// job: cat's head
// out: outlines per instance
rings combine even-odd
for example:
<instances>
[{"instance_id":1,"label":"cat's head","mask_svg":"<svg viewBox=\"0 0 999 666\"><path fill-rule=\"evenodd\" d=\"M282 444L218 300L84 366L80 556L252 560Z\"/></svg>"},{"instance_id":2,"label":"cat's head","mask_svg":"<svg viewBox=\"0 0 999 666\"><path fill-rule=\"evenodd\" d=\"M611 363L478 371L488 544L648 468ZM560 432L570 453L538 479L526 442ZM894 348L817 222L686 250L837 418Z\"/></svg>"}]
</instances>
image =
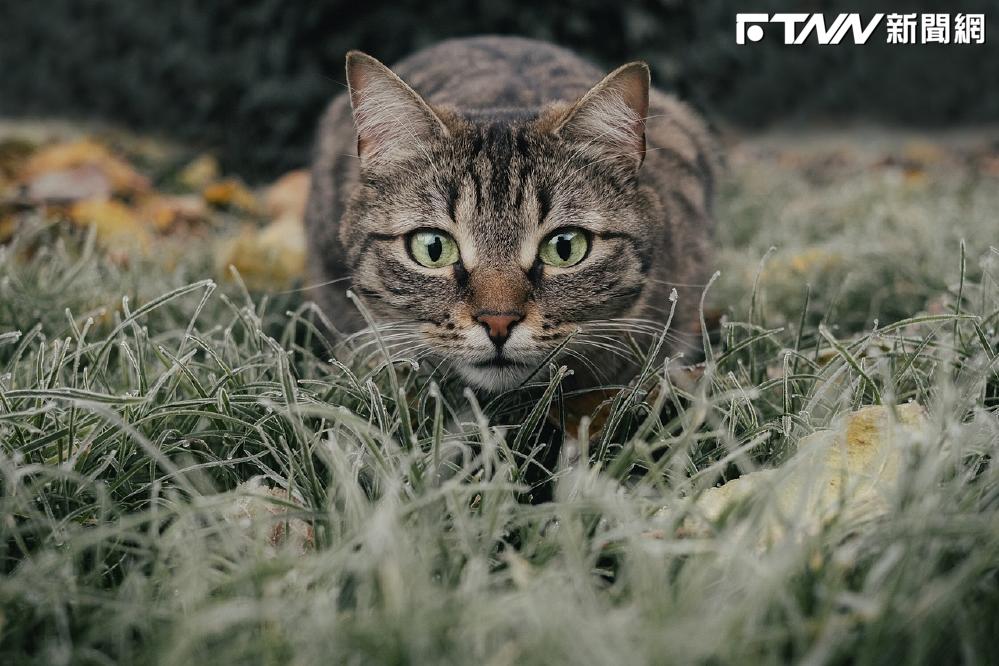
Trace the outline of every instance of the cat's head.
<instances>
[{"instance_id":1,"label":"cat's head","mask_svg":"<svg viewBox=\"0 0 999 666\"><path fill-rule=\"evenodd\" d=\"M645 119L648 111L649 71L644 63L632 63L613 71L574 104L555 105L531 112L515 111L469 117L446 107L432 107L384 65L369 56L352 51L346 62L361 170L360 183L350 201L340 227L354 288L382 325L385 342L427 353L446 362L472 384L493 391L515 387L582 325L630 315L638 309L655 249L655 204L638 183L637 174L645 156Z\"/></svg>"}]
</instances>

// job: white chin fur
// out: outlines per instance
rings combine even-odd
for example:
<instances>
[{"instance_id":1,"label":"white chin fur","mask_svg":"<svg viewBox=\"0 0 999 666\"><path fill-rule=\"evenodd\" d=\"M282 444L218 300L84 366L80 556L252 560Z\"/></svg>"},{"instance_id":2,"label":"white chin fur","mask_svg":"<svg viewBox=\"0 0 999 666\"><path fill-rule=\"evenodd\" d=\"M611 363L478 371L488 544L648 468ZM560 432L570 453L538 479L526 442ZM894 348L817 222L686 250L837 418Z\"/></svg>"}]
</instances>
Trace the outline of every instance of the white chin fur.
<instances>
[{"instance_id":1,"label":"white chin fur","mask_svg":"<svg viewBox=\"0 0 999 666\"><path fill-rule=\"evenodd\" d=\"M527 365L519 365L500 368L480 367L465 365L461 365L456 368L465 380L472 386L487 391L495 393L514 388L528 378L535 367Z\"/></svg>"}]
</instances>

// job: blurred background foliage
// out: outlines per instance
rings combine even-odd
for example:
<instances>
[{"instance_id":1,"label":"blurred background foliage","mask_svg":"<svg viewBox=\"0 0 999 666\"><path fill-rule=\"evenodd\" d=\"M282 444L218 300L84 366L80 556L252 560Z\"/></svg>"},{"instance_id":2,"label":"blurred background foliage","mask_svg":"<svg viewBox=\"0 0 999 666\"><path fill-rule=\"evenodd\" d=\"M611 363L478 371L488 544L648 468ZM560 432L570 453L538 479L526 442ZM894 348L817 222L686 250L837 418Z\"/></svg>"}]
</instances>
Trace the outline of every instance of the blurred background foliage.
<instances>
[{"instance_id":1,"label":"blurred background foliage","mask_svg":"<svg viewBox=\"0 0 999 666\"><path fill-rule=\"evenodd\" d=\"M329 99L343 89L342 59L347 49L361 48L390 63L415 49L446 37L484 33L521 34L549 40L574 48L607 67L638 57L652 64L656 84L676 91L704 110L717 123L744 128L867 121L914 126L945 126L993 121L999 117L999 57L996 0L858 2L854 0L578 0L572 3L530 0L406 0L392 4L335 0L44 0L32 2L0 1L0 115L94 118L120 123L137 130L158 132L219 153L226 164L253 178L265 178L307 162L316 119ZM952 45L888 46L881 30L867 45L785 47L776 38L740 47L734 42L736 12L849 12L985 12L988 42L984 46Z\"/></svg>"}]
</instances>

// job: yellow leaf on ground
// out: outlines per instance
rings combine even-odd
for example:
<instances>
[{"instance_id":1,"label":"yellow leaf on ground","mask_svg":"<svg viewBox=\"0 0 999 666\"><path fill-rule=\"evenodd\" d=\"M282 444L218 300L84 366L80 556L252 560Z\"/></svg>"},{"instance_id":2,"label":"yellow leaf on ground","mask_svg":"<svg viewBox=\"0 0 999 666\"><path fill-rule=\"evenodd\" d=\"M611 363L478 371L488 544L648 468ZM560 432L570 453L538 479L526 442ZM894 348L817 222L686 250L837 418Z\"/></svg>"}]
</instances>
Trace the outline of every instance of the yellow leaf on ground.
<instances>
[{"instance_id":1,"label":"yellow leaf on ground","mask_svg":"<svg viewBox=\"0 0 999 666\"><path fill-rule=\"evenodd\" d=\"M258 476L239 485L231 495L233 502L223 510L223 517L227 522L237 525L253 538L270 547L290 546L299 553L305 553L313 548L313 533L312 526L302 519L289 516L290 509L287 504L302 507L301 497L279 488L268 487Z\"/></svg>"},{"instance_id":2,"label":"yellow leaf on ground","mask_svg":"<svg viewBox=\"0 0 999 666\"><path fill-rule=\"evenodd\" d=\"M180 184L195 192L199 192L218 179L220 174L220 168L217 159L209 154L202 154L187 165L178 175L177 179Z\"/></svg>"},{"instance_id":3,"label":"yellow leaf on ground","mask_svg":"<svg viewBox=\"0 0 999 666\"><path fill-rule=\"evenodd\" d=\"M984 174L994 177L999 177L999 156L985 156L979 161L980 165L980 171Z\"/></svg>"},{"instance_id":4,"label":"yellow leaf on ground","mask_svg":"<svg viewBox=\"0 0 999 666\"><path fill-rule=\"evenodd\" d=\"M251 191L239 180L233 178L229 178L206 186L202 191L202 195L205 201L211 205L220 208L234 208L247 213L256 214L259 210L259 203Z\"/></svg>"},{"instance_id":5,"label":"yellow leaf on ground","mask_svg":"<svg viewBox=\"0 0 999 666\"><path fill-rule=\"evenodd\" d=\"M286 285L302 275L305 269L305 235L301 220L288 215L273 222L262 230L246 229L237 237L223 244L218 254L220 274L228 276L228 266L233 265L247 283L256 288L267 289Z\"/></svg>"},{"instance_id":6,"label":"yellow leaf on ground","mask_svg":"<svg viewBox=\"0 0 999 666\"><path fill-rule=\"evenodd\" d=\"M7 215L0 213L0 243L5 243L13 237L18 225L17 219L12 215Z\"/></svg>"},{"instance_id":7,"label":"yellow leaf on ground","mask_svg":"<svg viewBox=\"0 0 999 666\"><path fill-rule=\"evenodd\" d=\"M274 218L290 215L300 219L304 219L311 179L308 170L301 169L287 173L272 184L265 193L264 200L265 209L268 215Z\"/></svg>"},{"instance_id":8,"label":"yellow leaf on ground","mask_svg":"<svg viewBox=\"0 0 999 666\"><path fill-rule=\"evenodd\" d=\"M109 249L117 251L129 251L134 250L145 251L149 250L151 238L148 230L141 224L137 215L131 208L117 201L85 200L76 203L70 207L68 213L70 221L75 225L82 228L95 227L98 241Z\"/></svg>"},{"instance_id":9,"label":"yellow leaf on ground","mask_svg":"<svg viewBox=\"0 0 999 666\"><path fill-rule=\"evenodd\" d=\"M924 411L919 404L904 404L891 409L883 406L866 407L840 418L833 429L816 432L801 439L796 455L779 468L752 472L702 493L695 502L696 515L686 519L681 529L683 535L707 535L712 524L741 502L750 499L767 498L766 528L758 535L760 545L764 546L783 537L787 525L795 525L808 531L815 531L828 520L841 513L852 519L874 517L886 510L888 497L898 476L902 450L898 435L905 430L911 432L925 420Z\"/></svg>"},{"instance_id":10,"label":"yellow leaf on ground","mask_svg":"<svg viewBox=\"0 0 999 666\"><path fill-rule=\"evenodd\" d=\"M155 195L143 201L139 210L139 215L141 219L149 224L158 232L165 233L177 231L182 227L192 228L209 222L208 209L203 199L196 195L187 195L163 196Z\"/></svg>"},{"instance_id":11,"label":"yellow leaf on ground","mask_svg":"<svg viewBox=\"0 0 999 666\"><path fill-rule=\"evenodd\" d=\"M32 142L16 137L0 140L0 185L5 181L14 180L31 154L35 150L35 146Z\"/></svg>"},{"instance_id":12,"label":"yellow leaf on ground","mask_svg":"<svg viewBox=\"0 0 999 666\"><path fill-rule=\"evenodd\" d=\"M106 200L111 197L112 187L110 180L101 168L93 164L82 164L78 166L41 173L27 183L24 192L28 199L35 201L62 204L83 200Z\"/></svg>"},{"instance_id":13,"label":"yellow leaf on ground","mask_svg":"<svg viewBox=\"0 0 999 666\"><path fill-rule=\"evenodd\" d=\"M100 173L106 178L113 192L119 194L131 194L147 191L150 187L149 180L124 160L112 153L106 146L90 139L83 139L73 142L56 144L42 149L31 155L20 171L20 181L24 184L29 184L51 172L64 171L87 167Z\"/></svg>"},{"instance_id":14,"label":"yellow leaf on ground","mask_svg":"<svg viewBox=\"0 0 999 666\"><path fill-rule=\"evenodd\" d=\"M834 269L843 264L844 258L839 253L833 252L821 247L804 247L792 254L783 254L776 256L765 265L764 276L772 282L785 282L799 281L804 276L823 273Z\"/></svg>"},{"instance_id":15,"label":"yellow leaf on ground","mask_svg":"<svg viewBox=\"0 0 999 666\"><path fill-rule=\"evenodd\" d=\"M930 141L918 139L914 139L906 143L903 149L903 159L923 165L929 165L942 163L946 161L948 157L948 153L941 144Z\"/></svg>"},{"instance_id":16,"label":"yellow leaf on ground","mask_svg":"<svg viewBox=\"0 0 999 666\"><path fill-rule=\"evenodd\" d=\"M238 485L234 490L216 494L203 494L194 499L194 511L182 512L161 534L162 554L167 558L173 558L175 553L184 552L187 556L192 543L200 543L208 532L223 538L226 544L255 550L263 558L273 558L280 553L304 555L314 549L314 536L312 524L306 517L309 513L300 493L277 487L271 487L262 477L254 477Z\"/></svg>"}]
</instances>

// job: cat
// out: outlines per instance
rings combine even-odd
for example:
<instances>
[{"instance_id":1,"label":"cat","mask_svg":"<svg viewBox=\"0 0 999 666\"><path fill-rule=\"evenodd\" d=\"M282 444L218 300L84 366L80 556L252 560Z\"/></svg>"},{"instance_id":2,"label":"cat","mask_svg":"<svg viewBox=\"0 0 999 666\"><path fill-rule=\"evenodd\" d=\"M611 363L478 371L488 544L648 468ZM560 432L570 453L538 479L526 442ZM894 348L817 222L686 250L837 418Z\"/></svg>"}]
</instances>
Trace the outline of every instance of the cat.
<instances>
[{"instance_id":1,"label":"cat","mask_svg":"<svg viewBox=\"0 0 999 666\"><path fill-rule=\"evenodd\" d=\"M560 362L573 369L575 386L619 381L635 366L621 337L661 332L670 311L672 289L681 292L670 336L672 351L695 346L698 298L709 266L713 194L719 170L719 153L705 123L688 106L650 86L650 69L642 62L627 63L607 75L567 49L527 38L488 36L448 40L415 53L390 69L369 55L352 50L346 57L348 90L334 100L320 121L306 216L309 274L320 285L317 300L340 331L353 334L368 326L346 289L360 300L390 350L434 359L476 389L502 392L540 375L557 350Z\"/></svg>"}]
</instances>

